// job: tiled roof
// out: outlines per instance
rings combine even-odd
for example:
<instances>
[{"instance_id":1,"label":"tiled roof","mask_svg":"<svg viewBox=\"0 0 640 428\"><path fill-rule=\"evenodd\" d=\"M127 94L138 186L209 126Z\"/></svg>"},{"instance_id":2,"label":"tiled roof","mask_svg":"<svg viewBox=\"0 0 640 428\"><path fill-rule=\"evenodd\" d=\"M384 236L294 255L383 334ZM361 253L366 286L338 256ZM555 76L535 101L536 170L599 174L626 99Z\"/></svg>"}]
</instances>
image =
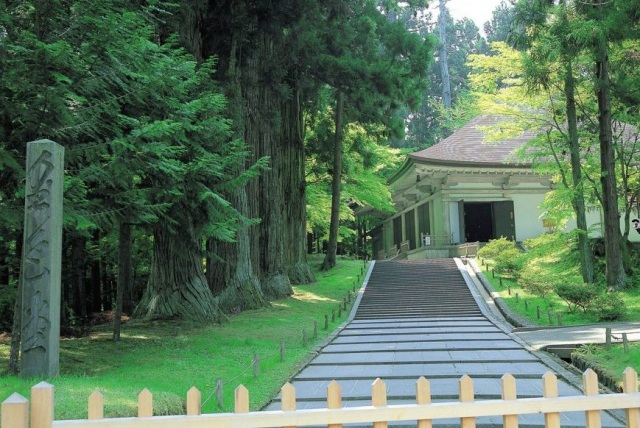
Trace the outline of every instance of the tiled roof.
<instances>
[{"instance_id":1,"label":"tiled roof","mask_svg":"<svg viewBox=\"0 0 640 428\"><path fill-rule=\"evenodd\" d=\"M529 162L518 159L513 155L513 151L534 137L533 132L525 132L519 136L498 142L485 143L485 131L481 130L482 127L493 127L506 119L495 116L478 116L450 136L429 148L410 154L410 158L416 161L434 162L440 164L460 165L464 164L484 166L495 165L509 165L530 166Z\"/></svg>"}]
</instances>

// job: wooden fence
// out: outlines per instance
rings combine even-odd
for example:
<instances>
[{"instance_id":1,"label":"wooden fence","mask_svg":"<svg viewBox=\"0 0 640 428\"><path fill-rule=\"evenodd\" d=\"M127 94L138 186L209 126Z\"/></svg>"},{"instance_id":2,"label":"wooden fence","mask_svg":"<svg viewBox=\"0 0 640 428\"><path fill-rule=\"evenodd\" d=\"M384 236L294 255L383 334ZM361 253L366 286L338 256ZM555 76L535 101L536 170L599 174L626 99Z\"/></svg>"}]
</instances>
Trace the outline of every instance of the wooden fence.
<instances>
[{"instance_id":1,"label":"wooden fence","mask_svg":"<svg viewBox=\"0 0 640 428\"><path fill-rule=\"evenodd\" d=\"M502 376L502 400L474 400L473 380L465 375L459 381L459 401L431 403L430 383L422 376L416 383L416 404L387 405L386 386L380 378L373 382L371 406L343 408L340 384L334 381L327 387L327 409L296 410L295 388L288 383L281 389L281 411L249 412L249 393L242 384L235 390L235 413L217 414L201 414L201 393L193 387L187 394L186 415L176 416L153 416L152 394L146 388L138 396L138 417L104 419L103 414L103 397L97 390L88 398L88 420L54 420L54 402L53 385L43 382L31 389L31 402L18 394L13 394L2 403L1 427L6 428L71 428L75 427L130 428L150 427L155 428L184 427L188 428L213 427L218 428L324 426L338 428L347 423L372 423L374 428L387 427L387 422L412 421L420 428L431 428L433 420L459 418L461 428L475 428L477 417L502 416L504 428L518 427L518 415L543 414L546 428L560 427L560 412L585 412L585 427L596 428L601 426L600 412L604 410L623 409L626 414L626 427L640 428L640 397L636 372L629 368L623 374L624 393L600 395L597 375L590 369L583 373L584 395L558 398L558 385L556 376L549 371L542 378L543 397L518 399L515 378L509 374Z\"/></svg>"}]
</instances>

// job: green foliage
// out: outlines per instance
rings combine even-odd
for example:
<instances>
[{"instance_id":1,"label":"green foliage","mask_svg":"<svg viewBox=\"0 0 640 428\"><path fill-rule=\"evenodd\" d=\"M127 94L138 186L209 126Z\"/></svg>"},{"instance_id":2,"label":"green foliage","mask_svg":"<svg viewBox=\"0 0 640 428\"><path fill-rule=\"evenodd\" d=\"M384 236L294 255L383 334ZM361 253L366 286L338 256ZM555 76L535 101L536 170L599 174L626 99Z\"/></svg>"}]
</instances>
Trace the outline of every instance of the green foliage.
<instances>
[{"instance_id":1,"label":"green foliage","mask_svg":"<svg viewBox=\"0 0 640 428\"><path fill-rule=\"evenodd\" d=\"M626 315L627 310L625 302L619 293L610 292L608 293L602 294L594 299L590 308L591 311L594 312L599 322L608 321L614 321L622 319Z\"/></svg>"},{"instance_id":2,"label":"green foliage","mask_svg":"<svg viewBox=\"0 0 640 428\"><path fill-rule=\"evenodd\" d=\"M508 250L516 249L515 242L509 240L504 237L499 238L491 240L478 251L478 256L482 258L494 259L501 253Z\"/></svg>"},{"instance_id":3,"label":"green foliage","mask_svg":"<svg viewBox=\"0 0 640 428\"><path fill-rule=\"evenodd\" d=\"M569 312L573 312L578 308L585 312L593 305L594 300L598 298L599 291L595 285L581 282L579 283L574 283L562 282L554 286L554 291L567 305Z\"/></svg>"},{"instance_id":4,"label":"green foliage","mask_svg":"<svg viewBox=\"0 0 640 428\"><path fill-rule=\"evenodd\" d=\"M497 272L504 273L511 275L517 274L518 271L522 268L523 260L522 255L524 254L518 249L514 247L505 249L499 252L493 259L495 263L495 269Z\"/></svg>"},{"instance_id":5,"label":"green foliage","mask_svg":"<svg viewBox=\"0 0 640 428\"><path fill-rule=\"evenodd\" d=\"M518 276L518 283L528 292L546 299L553 290L557 280L556 276L554 274L550 273L544 269L530 265L525 265Z\"/></svg>"}]
</instances>

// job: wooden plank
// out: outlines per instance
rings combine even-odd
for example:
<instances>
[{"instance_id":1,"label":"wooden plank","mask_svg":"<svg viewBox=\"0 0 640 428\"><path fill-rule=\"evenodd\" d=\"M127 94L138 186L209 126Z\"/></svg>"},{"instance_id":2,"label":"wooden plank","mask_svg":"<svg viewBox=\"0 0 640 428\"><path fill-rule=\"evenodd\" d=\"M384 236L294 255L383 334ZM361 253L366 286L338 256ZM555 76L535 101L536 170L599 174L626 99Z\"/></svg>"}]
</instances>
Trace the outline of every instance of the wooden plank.
<instances>
[{"instance_id":1,"label":"wooden plank","mask_svg":"<svg viewBox=\"0 0 640 428\"><path fill-rule=\"evenodd\" d=\"M543 398L558 398L558 390L557 379L556 375L549 371L544 374L542 378L543 386ZM560 428L560 412L545 412L545 424L546 428Z\"/></svg>"},{"instance_id":2,"label":"wooden plank","mask_svg":"<svg viewBox=\"0 0 640 428\"><path fill-rule=\"evenodd\" d=\"M193 386L189 390L187 393L186 411L187 415L193 416L201 414L201 394L199 390Z\"/></svg>"},{"instance_id":3,"label":"wooden plank","mask_svg":"<svg viewBox=\"0 0 640 428\"><path fill-rule=\"evenodd\" d=\"M341 388L339 384L334 379L327 387L327 409L342 409L342 403ZM342 428L342 424L329 424L327 428Z\"/></svg>"},{"instance_id":4,"label":"wooden plank","mask_svg":"<svg viewBox=\"0 0 640 428\"><path fill-rule=\"evenodd\" d=\"M416 383L416 403L422 405L427 405L431 403L431 395L430 382L423 376L421 376ZM432 428L432 421L428 419L419 419L417 422L417 428Z\"/></svg>"},{"instance_id":5,"label":"wooden plank","mask_svg":"<svg viewBox=\"0 0 640 428\"><path fill-rule=\"evenodd\" d=\"M41 382L31 388L30 407L30 428L47 428L51 427L54 417L54 386L46 382Z\"/></svg>"},{"instance_id":6,"label":"wooden plank","mask_svg":"<svg viewBox=\"0 0 640 428\"><path fill-rule=\"evenodd\" d=\"M459 392L460 402L474 402L474 390L473 381L468 375L464 375L459 381ZM475 428L476 422L474 417L461 417L461 428Z\"/></svg>"},{"instance_id":7,"label":"wooden plank","mask_svg":"<svg viewBox=\"0 0 640 428\"><path fill-rule=\"evenodd\" d=\"M515 400L517 399L516 384L516 379L510 374L506 374L501 377L502 387L502 399L508 401ZM518 428L518 416L514 414L508 415L503 415L503 428ZM505 403L505 408L509 408L511 403Z\"/></svg>"},{"instance_id":8,"label":"wooden plank","mask_svg":"<svg viewBox=\"0 0 640 428\"><path fill-rule=\"evenodd\" d=\"M296 409L296 397L295 388L288 381L281 389L281 408L283 412L294 412ZM288 426L283 426L283 428L295 428L295 425L286 425Z\"/></svg>"},{"instance_id":9,"label":"wooden plank","mask_svg":"<svg viewBox=\"0 0 640 428\"><path fill-rule=\"evenodd\" d=\"M153 417L153 397L151 392L146 388L139 393L138 398L138 417L140 418Z\"/></svg>"},{"instance_id":10,"label":"wooden plank","mask_svg":"<svg viewBox=\"0 0 640 428\"><path fill-rule=\"evenodd\" d=\"M299 410L294 412L272 411L254 412L242 414L204 414L198 417L182 416L163 416L153 418L153 428L174 428L178 425L182 428L242 428L246 427L263 428L286 426L313 426L340 423L369 423L374 420L379 421L413 421L423 418L434 420L467 417L502 416L507 412L511 414L533 414L593 410L637 408L640 398L639 394L604 394L606 395L550 398L531 398L514 400L506 410L504 400L485 400L466 403L457 402L435 403L428 405L405 404L380 407L367 406L338 409L315 409ZM75 428L79 427L98 428L149 428L149 419L121 418L90 421L86 420L76 420L54 421L54 428Z\"/></svg>"},{"instance_id":11,"label":"wooden plank","mask_svg":"<svg viewBox=\"0 0 640 428\"><path fill-rule=\"evenodd\" d=\"M584 394L588 396L593 396L599 394L599 388L597 374L593 370L589 368L584 372L583 377L583 386ZM586 418L586 428L601 428L601 418L600 411L596 410L590 410L585 412Z\"/></svg>"},{"instance_id":12,"label":"wooden plank","mask_svg":"<svg viewBox=\"0 0 640 428\"><path fill-rule=\"evenodd\" d=\"M638 393L638 378L637 374L631 367L627 367L623 373L623 391L628 394L633 394ZM630 408L625 410L627 421L627 427L640 427L640 406L636 406L638 407Z\"/></svg>"},{"instance_id":13,"label":"wooden plank","mask_svg":"<svg viewBox=\"0 0 640 428\"><path fill-rule=\"evenodd\" d=\"M1 409L0 425L4 428L29 428L29 401L24 397L17 393L14 393L2 402Z\"/></svg>"},{"instance_id":14,"label":"wooden plank","mask_svg":"<svg viewBox=\"0 0 640 428\"><path fill-rule=\"evenodd\" d=\"M248 413L250 408L249 393L248 389L242 384L235 389L234 394L235 400L234 398L235 403L234 405L235 413L239 414L242 413Z\"/></svg>"},{"instance_id":15,"label":"wooden plank","mask_svg":"<svg viewBox=\"0 0 640 428\"><path fill-rule=\"evenodd\" d=\"M387 400L386 385L379 377L372 383L372 405L375 407L387 407ZM388 428L388 420L384 420L376 420L373 424L373 428Z\"/></svg>"},{"instance_id":16,"label":"wooden plank","mask_svg":"<svg viewBox=\"0 0 640 428\"><path fill-rule=\"evenodd\" d=\"M90 395L88 399L88 419L92 420L104 418L104 398L102 394L96 389Z\"/></svg>"}]
</instances>

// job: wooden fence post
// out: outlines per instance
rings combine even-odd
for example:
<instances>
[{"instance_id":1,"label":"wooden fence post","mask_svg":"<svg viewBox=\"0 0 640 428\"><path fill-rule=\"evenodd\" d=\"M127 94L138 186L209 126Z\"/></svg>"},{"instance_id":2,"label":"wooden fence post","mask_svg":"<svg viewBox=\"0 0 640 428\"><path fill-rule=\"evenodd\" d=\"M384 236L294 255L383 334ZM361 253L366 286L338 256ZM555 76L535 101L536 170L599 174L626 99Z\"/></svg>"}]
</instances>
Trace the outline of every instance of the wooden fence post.
<instances>
[{"instance_id":1,"label":"wooden fence post","mask_svg":"<svg viewBox=\"0 0 640 428\"><path fill-rule=\"evenodd\" d=\"M557 318L557 322L558 326L563 326L563 317L562 312L559 312L559 310L556 314Z\"/></svg>"},{"instance_id":2,"label":"wooden fence post","mask_svg":"<svg viewBox=\"0 0 640 428\"><path fill-rule=\"evenodd\" d=\"M423 376L421 376L416 383L416 403L422 405L427 405L431 403L431 397L430 382ZM423 419L417 421L417 428L432 428L432 420Z\"/></svg>"},{"instance_id":3,"label":"wooden fence post","mask_svg":"<svg viewBox=\"0 0 640 428\"><path fill-rule=\"evenodd\" d=\"M536 306L537 319L540 319L541 317L541 313L540 306Z\"/></svg>"},{"instance_id":4,"label":"wooden fence post","mask_svg":"<svg viewBox=\"0 0 640 428\"><path fill-rule=\"evenodd\" d=\"M326 313L324 316L325 323L324 321L324 329L327 330L328 330L329 322L328 316Z\"/></svg>"},{"instance_id":5,"label":"wooden fence post","mask_svg":"<svg viewBox=\"0 0 640 428\"><path fill-rule=\"evenodd\" d=\"M605 330L605 339L606 345L608 348L611 344L612 335L611 332L611 328L609 327L608 326Z\"/></svg>"},{"instance_id":6,"label":"wooden fence post","mask_svg":"<svg viewBox=\"0 0 640 428\"><path fill-rule=\"evenodd\" d=\"M234 409L235 413L249 413L249 393L247 389L244 385L239 385L234 392Z\"/></svg>"},{"instance_id":7,"label":"wooden fence post","mask_svg":"<svg viewBox=\"0 0 640 428\"><path fill-rule=\"evenodd\" d=\"M501 377L502 385L502 400L517 400L516 383L516 379L510 374L506 374ZM518 428L518 415L503 415L503 428Z\"/></svg>"},{"instance_id":8,"label":"wooden fence post","mask_svg":"<svg viewBox=\"0 0 640 428\"><path fill-rule=\"evenodd\" d=\"M88 399L88 419L93 420L98 420L104 418L104 399L102 394L96 389L90 395Z\"/></svg>"},{"instance_id":9,"label":"wooden fence post","mask_svg":"<svg viewBox=\"0 0 640 428\"><path fill-rule=\"evenodd\" d=\"M151 392L146 388L139 393L138 398L138 418L147 417L153 417L153 397Z\"/></svg>"},{"instance_id":10,"label":"wooden fence post","mask_svg":"<svg viewBox=\"0 0 640 428\"><path fill-rule=\"evenodd\" d=\"M543 398L558 398L558 390L557 379L556 375L549 371L544 374L542 378L543 386ZM545 424L546 428L560 428L560 414L556 412L552 413L545 413Z\"/></svg>"},{"instance_id":11,"label":"wooden fence post","mask_svg":"<svg viewBox=\"0 0 640 428\"><path fill-rule=\"evenodd\" d=\"M329 383L327 387L327 409L338 409L342 408L342 403L341 388L339 384L334 380ZM327 428L342 428L342 424L329 424Z\"/></svg>"},{"instance_id":12,"label":"wooden fence post","mask_svg":"<svg viewBox=\"0 0 640 428\"><path fill-rule=\"evenodd\" d=\"M599 388L597 374L593 370L589 368L584 372L583 377L583 391L586 396L593 396L599 394ZM585 412L586 420L586 428L599 428L601 425L600 410L594 410Z\"/></svg>"},{"instance_id":13,"label":"wooden fence post","mask_svg":"<svg viewBox=\"0 0 640 428\"><path fill-rule=\"evenodd\" d=\"M224 393L223 389L224 385L222 378L218 378L216 384L216 399L219 410L224 408Z\"/></svg>"},{"instance_id":14,"label":"wooden fence post","mask_svg":"<svg viewBox=\"0 0 640 428\"><path fill-rule=\"evenodd\" d=\"M29 401L24 397L17 393L14 393L1 403L1 414L0 425L4 428L29 428Z\"/></svg>"},{"instance_id":15,"label":"wooden fence post","mask_svg":"<svg viewBox=\"0 0 640 428\"><path fill-rule=\"evenodd\" d=\"M637 374L631 367L627 367L623 373L623 392L627 394L634 394L638 392L638 378ZM627 421L627 427L636 427L640 426L640 405L639 407L627 409L625 410Z\"/></svg>"},{"instance_id":16,"label":"wooden fence post","mask_svg":"<svg viewBox=\"0 0 640 428\"><path fill-rule=\"evenodd\" d=\"M193 386L187 391L186 414L189 416L197 416L201 414L201 408L202 404L201 395L200 391Z\"/></svg>"},{"instance_id":17,"label":"wooden fence post","mask_svg":"<svg viewBox=\"0 0 640 428\"><path fill-rule=\"evenodd\" d=\"M281 411L296 411L296 396L295 389L288 381L281 389ZM296 428L294 427L288 426L282 428Z\"/></svg>"},{"instance_id":18,"label":"wooden fence post","mask_svg":"<svg viewBox=\"0 0 640 428\"><path fill-rule=\"evenodd\" d=\"M372 407L383 407L387 405L387 400L386 385L380 378L376 378L372 385ZM373 423L373 428L388 428L388 421L378 421Z\"/></svg>"},{"instance_id":19,"label":"wooden fence post","mask_svg":"<svg viewBox=\"0 0 640 428\"><path fill-rule=\"evenodd\" d=\"M46 382L41 382L31 388L30 409L30 428L50 428L54 419L54 386Z\"/></svg>"},{"instance_id":20,"label":"wooden fence post","mask_svg":"<svg viewBox=\"0 0 640 428\"><path fill-rule=\"evenodd\" d=\"M253 362L253 366L254 378L256 378L259 376L260 372L260 359L257 353L255 354L254 355Z\"/></svg>"},{"instance_id":21,"label":"wooden fence post","mask_svg":"<svg viewBox=\"0 0 640 428\"><path fill-rule=\"evenodd\" d=\"M473 381L468 375L464 375L459 381L459 398L460 402L474 402L474 390ZM462 417L461 420L461 428L475 428L476 424L476 421L474 417Z\"/></svg>"}]
</instances>

